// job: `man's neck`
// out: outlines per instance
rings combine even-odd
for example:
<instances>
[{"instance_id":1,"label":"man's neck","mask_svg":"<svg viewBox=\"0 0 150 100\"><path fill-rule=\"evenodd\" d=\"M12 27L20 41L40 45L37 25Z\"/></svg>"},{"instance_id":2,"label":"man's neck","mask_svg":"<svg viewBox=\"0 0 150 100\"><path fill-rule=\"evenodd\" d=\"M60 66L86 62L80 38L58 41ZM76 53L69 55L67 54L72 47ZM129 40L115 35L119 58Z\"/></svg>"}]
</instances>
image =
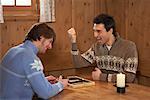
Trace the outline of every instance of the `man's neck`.
<instances>
[{"instance_id":1,"label":"man's neck","mask_svg":"<svg viewBox=\"0 0 150 100\"><path fill-rule=\"evenodd\" d=\"M40 46L39 41L33 41L32 43L38 48Z\"/></svg>"},{"instance_id":2,"label":"man's neck","mask_svg":"<svg viewBox=\"0 0 150 100\"><path fill-rule=\"evenodd\" d=\"M110 37L109 41L106 43L107 44L105 45L112 46L115 41L115 36L112 34Z\"/></svg>"}]
</instances>

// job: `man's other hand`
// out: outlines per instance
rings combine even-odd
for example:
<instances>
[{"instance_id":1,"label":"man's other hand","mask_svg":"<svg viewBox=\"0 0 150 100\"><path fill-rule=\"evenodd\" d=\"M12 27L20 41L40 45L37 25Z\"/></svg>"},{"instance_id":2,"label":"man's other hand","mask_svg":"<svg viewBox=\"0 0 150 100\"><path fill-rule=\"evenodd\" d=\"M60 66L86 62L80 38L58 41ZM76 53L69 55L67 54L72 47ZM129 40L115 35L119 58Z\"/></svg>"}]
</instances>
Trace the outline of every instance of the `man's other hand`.
<instances>
[{"instance_id":1,"label":"man's other hand","mask_svg":"<svg viewBox=\"0 0 150 100\"><path fill-rule=\"evenodd\" d=\"M93 80L100 80L100 74L102 73L99 68L94 68L96 69L92 72L92 76Z\"/></svg>"}]
</instances>

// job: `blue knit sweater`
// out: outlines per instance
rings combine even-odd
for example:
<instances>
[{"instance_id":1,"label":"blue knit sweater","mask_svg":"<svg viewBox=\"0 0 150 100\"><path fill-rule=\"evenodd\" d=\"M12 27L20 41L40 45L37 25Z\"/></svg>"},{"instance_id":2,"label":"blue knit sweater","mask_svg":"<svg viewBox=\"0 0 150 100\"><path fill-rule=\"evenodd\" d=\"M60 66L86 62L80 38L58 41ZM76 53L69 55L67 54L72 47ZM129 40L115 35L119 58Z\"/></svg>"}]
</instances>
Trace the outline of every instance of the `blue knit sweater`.
<instances>
[{"instance_id":1,"label":"blue knit sweater","mask_svg":"<svg viewBox=\"0 0 150 100\"><path fill-rule=\"evenodd\" d=\"M6 54L3 58L1 63L0 70L0 100L2 99L7 100L32 100L33 94L36 93L40 98L47 99L57 94L64 89L63 84L60 82L55 83L57 84L50 84L45 77L43 73L42 66L42 64L40 60L37 56L38 50L34 44L30 41L24 41L26 42L18 46L11 48Z\"/></svg>"}]
</instances>

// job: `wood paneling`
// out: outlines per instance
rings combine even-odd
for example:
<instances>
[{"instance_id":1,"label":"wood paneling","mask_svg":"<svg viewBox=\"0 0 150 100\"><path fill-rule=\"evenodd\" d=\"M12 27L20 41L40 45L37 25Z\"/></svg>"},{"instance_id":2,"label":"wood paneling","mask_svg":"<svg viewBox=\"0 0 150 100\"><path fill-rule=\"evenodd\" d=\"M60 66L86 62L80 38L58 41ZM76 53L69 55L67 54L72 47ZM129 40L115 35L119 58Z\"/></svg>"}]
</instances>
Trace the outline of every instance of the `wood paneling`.
<instances>
[{"instance_id":1,"label":"wood paneling","mask_svg":"<svg viewBox=\"0 0 150 100\"><path fill-rule=\"evenodd\" d=\"M93 17L99 13L99 11L100 3L99 5L100 0L55 0L56 14L56 22L52 23L48 23L48 25L54 29L56 33L56 41L55 41L53 49L48 51L47 53L43 55L39 55L44 65L46 71L56 70L60 69L73 68L72 60L70 52L71 48L71 45L67 34L67 30L72 27L76 27L75 28L78 34L78 41L79 47L82 51L88 49L91 44L93 40L92 23ZM1 25L2 32L1 35L2 39L0 43L1 45L1 51L2 57L10 47L17 45L23 41L25 35L32 24L38 21L38 16L33 17L29 16L5 16L5 23Z\"/></svg>"},{"instance_id":2,"label":"wood paneling","mask_svg":"<svg viewBox=\"0 0 150 100\"><path fill-rule=\"evenodd\" d=\"M53 27L56 33L56 41L55 41L53 49L48 51L47 54L41 55L40 56L42 60L44 65L45 65L45 71L49 71L52 70L68 68L73 67L72 62L70 51L70 42L67 34L67 30L71 27L72 19L72 8L71 10L72 6L72 0L56 0L56 22L54 23L49 23L50 26Z\"/></svg>"},{"instance_id":3,"label":"wood paneling","mask_svg":"<svg viewBox=\"0 0 150 100\"><path fill-rule=\"evenodd\" d=\"M126 38L126 16L127 18L126 14L126 10L128 5L128 0L101 0L102 4L102 12L106 13L105 12L109 14L114 17L114 18L116 21L116 26L117 32L120 32L118 33L122 36L120 37Z\"/></svg>"},{"instance_id":4,"label":"wood paneling","mask_svg":"<svg viewBox=\"0 0 150 100\"><path fill-rule=\"evenodd\" d=\"M150 10L149 12L150 7L150 5L149 7L150 1L148 0L129 0L128 16L128 20L126 21L128 21L127 36L128 39L134 41L136 44L138 49L139 55L139 69L142 75L149 76L150 78L150 66L149 68L150 62L150 39L149 41L150 36L149 31L150 33Z\"/></svg>"},{"instance_id":5,"label":"wood paneling","mask_svg":"<svg viewBox=\"0 0 150 100\"><path fill-rule=\"evenodd\" d=\"M6 22L2 25L1 29L2 27L1 40L2 56L4 55L9 48L16 45L20 43L22 43L22 42L24 39L24 37L27 31L32 24L36 22L26 21L19 21L15 20L17 21L7 21L9 22L5 21Z\"/></svg>"},{"instance_id":6,"label":"wood paneling","mask_svg":"<svg viewBox=\"0 0 150 100\"><path fill-rule=\"evenodd\" d=\"M95 4L94 0L73 0L72 5L73 3L73 10L74 8L73 12L72 27L76 27L75 28L77 32L77 40L79 48L81 52L87 50L92 43L94 39L93 34L93 18L95 15L95 11L94 7L95 9Z\"/></svg>"}]
</instances>

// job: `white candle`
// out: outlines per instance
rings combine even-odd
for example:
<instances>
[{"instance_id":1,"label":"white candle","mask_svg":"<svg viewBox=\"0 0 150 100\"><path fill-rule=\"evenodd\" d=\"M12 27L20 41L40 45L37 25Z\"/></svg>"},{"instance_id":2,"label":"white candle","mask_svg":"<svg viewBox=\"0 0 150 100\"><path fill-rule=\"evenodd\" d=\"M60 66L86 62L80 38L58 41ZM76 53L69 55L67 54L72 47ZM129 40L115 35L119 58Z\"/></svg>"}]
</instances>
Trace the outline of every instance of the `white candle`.
<instances>
[{"instance_id":1,"label":"white candle","mask_svg":"<svg viewBox=\"0 0 150 100\"><path fill-rule=\"evenodd\" d=\"M125 87L125 74L119 73L121 74L117 74L117 87Z\"/></svg>"}]
</instances>

